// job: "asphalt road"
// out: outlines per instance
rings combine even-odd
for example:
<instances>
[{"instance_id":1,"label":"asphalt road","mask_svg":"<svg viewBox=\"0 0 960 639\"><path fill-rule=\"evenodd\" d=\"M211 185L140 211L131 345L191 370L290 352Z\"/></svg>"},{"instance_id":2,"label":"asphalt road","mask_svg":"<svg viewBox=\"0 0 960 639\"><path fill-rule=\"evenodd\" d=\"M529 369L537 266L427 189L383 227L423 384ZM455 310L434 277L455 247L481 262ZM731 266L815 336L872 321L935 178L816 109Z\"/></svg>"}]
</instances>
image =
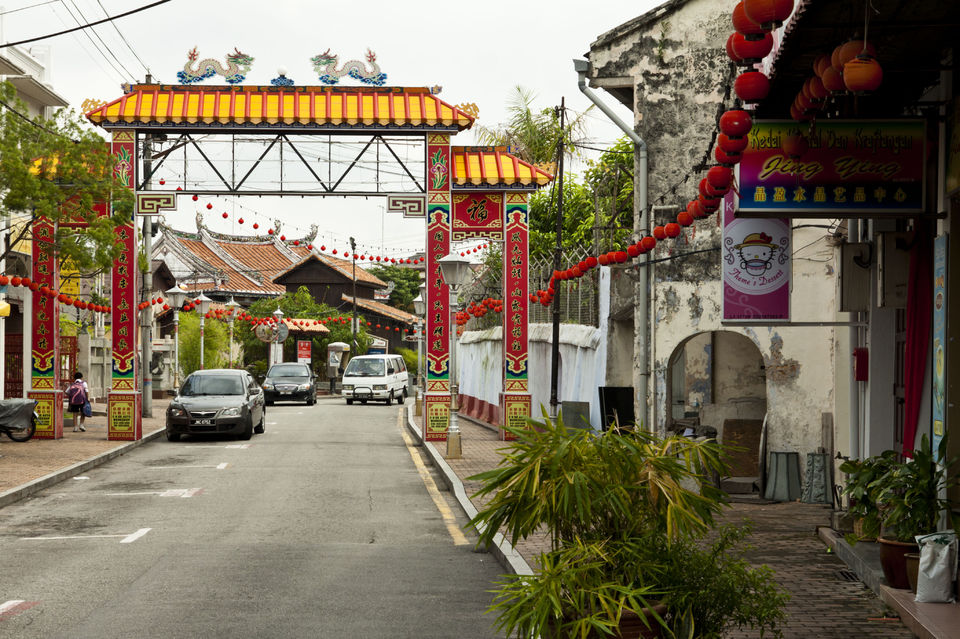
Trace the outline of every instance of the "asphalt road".
<instances>
[{"instance_id":1,"label":"asphalt road","mask_svg":"<svg viewBox=\"0 0 960 639\"><path fill-rule=\"evenodd\" d=\"M495 637L492 615L484 614L491 600L490 589L502 570L492 556L474 550L474 539L461 536L463 517L447 494L433 488L429 472L415 462L400 426L398 406L350 405L330 398L312 407L276 405L267 409L267 431L246 442L220 438L187 438L174 444L158 439L81 476L0 510L0 638L207 637Z\"/></svg>"}]
</instances>

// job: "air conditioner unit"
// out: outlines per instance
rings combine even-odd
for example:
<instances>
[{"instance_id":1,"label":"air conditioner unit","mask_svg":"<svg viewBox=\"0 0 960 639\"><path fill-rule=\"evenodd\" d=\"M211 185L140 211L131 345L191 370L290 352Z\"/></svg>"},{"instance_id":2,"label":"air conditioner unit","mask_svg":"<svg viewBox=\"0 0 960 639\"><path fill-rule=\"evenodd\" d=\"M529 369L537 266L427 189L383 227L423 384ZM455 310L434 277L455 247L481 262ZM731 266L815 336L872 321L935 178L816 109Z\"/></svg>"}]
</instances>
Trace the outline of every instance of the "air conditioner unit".
<instances>
[{"instance_id":1,"label":"air conditioner unit","mask_svg":"<svg viewBox=\"0 0 960 639\"><path fill-rule=\"evenodd\" d=\"M845 243L841 247L840 284L840 312L866 312L870 310L871 279L871 271L873 259L873 246L869 243Z\"/></svg>"},{"instance_id":2,"label":"air conditioner unit","mask_svg":"<svg viewBox=\"0 0 960 639\"><path fill-rule=\"evenodd\" d=\"M911 233L901 232L882 232L877 235L878 267L878 292L877 307L882 308L906 308L909 271Z\"/></svg>"}]
</instances>

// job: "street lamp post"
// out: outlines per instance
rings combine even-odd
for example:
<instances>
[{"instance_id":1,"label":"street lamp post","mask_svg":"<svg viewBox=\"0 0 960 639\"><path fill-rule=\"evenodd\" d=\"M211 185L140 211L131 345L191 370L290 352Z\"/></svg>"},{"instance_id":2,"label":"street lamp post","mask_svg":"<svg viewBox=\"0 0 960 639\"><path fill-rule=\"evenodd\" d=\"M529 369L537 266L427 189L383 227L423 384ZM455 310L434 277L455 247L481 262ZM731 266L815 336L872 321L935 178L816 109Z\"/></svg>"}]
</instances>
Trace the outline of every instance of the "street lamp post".
<instances>
[{"instance_id":1,"label":"street lamp post","mask_svg":"<svg viewBox=\"0 0 960 639\"><path fill-rule=\"evenodd\" d=\"M351 356L356 355L358 350L356 337L358 325L357 324L357 306L356 283L356 245L355 240L351 235L349 242L351 247L352 263L352 298L353 308L351 321L352 331Z\"/></svg>"},{"instance_id":2,"label":"street lamp post","mask_svg":"<svg viewBox=\"0 0 960 639\"><path fill-rule=\"evenodd\" d=\"M281 363L283 360L283 355L282 353L283 345L279 340L280 332L280 328L283 324L283 318L284 314L279 307L272 314L276 321L277 332L271 347L273 355L270 364Z\"/></svg>"},{"instance_id":3,"label":"street lamp post","mask_svg":"<svg viewBox=\"0 0 960 639\"><path fill-rule=\"evenodd\" d=\"M173 377L173 384L175 390L179 388L179 315L180 309L183 305L188 293L177 284L165 292L165 296L174 311L174 349L175 363Z\"/></svg>"},{"instance_id":4,"label":"street lamp post","mask_svg":"<svg viewBox=\"0 0 960 639\"><path fill-rule=\"evenodd\" d=\"M414 309L417 316L416 328L417 332L417 359L418 365L417 386L417 390L415 402L415 412L417 416L422 415L422 399L423 363L424 359L422 355L423 337L423 318L426 308L426 301L424 297L425 285L421 283L419 295L413 301Z\"/></svg>"},{"instance_id":5,"label":"street lamp post","mask_svg":"<svg viewBox=\"0 0 960 639\"><path fill-rule=\"evenodd\" d=\"M233 349L233 337L234 323L237 309L240 309L240 304L236 302L232 296L229 301L225 306L228 308L227 318L229 333L228 351L229 355L229 367L234 368Z\"/></svg>"},{"instance_id":6,"label":"street lamp post","mask_svg":"<svg viewBox=\"0 0 960 639\"><path fill-rule=\"evenodd\" d=\"M458 310L458 292L461 287L469 283L472 273L469 260L455 253L451 253L437 261L443 280L449 287L449 302L450 306L449 329L450 361L450 390L451 394L450 415L450 421L447 434L447 451L445 457L449 459L459 459L462 455L461 434L458 422L459 394L456 352L457 343L455 318Z\"/></svg>"},{"instance_id":7,"label":"street lamp post","mask_svg":"<svg viewBox=\"0 0 960 639\"><path fill-rule=\"evenodd\" d=\"M209 310L212 300L202 293L195 299L199 315L200 352L200 369L204 370L204 327L205 315Z\"/></svg>"}]
</instances>

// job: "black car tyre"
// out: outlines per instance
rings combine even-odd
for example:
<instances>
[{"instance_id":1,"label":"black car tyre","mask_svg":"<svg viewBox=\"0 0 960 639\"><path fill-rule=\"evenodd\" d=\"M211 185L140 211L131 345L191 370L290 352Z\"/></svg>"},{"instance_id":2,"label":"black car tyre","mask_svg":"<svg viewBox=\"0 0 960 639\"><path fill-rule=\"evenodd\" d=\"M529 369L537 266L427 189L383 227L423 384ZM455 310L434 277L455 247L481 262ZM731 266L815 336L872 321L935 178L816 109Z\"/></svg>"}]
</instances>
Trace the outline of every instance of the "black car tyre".
<instances>
[{"instance_id":1,"label":"black car tyre","mask_svg":"<svg viewBox=\"0 0 960 639\"><path fill-rule=\"evenodd\" d=\"M248 440L252 438L254 428L253 424L252 415L250 415L248 420L246 426L239 436L239 439L244 440Z\"/></svg>"},{"instance_id":2,"label":"black car tyre","mask_svg":"<svg viewBox=\"0 0 960 639\"><path fill-rule=\"evenodd\" d=\"M361 404L365 405L367 404L367 400L363 399L365 400L360 400L361 402Z\"/></svg>"},{"instance_id":3,"label":"black car tyre","mask_svg":"<svg viewBox=\"0 0 960 639\"><path fill-rule=\"evenodd\" d=\"M398 406L404 404L405 398L405 392L401 392L396 398Z\"/></svg>"},{"instance_id":4,"label":"black car tyre","mask_svg":"<svg viewBox=\"0 0 960 639\"><path fill-rule=\"evenodd\" d=\"M351 399L346 399L346 403L347 405L351 405L353 404L353 400Z\"/></svg>"},{"instance_id":5,"label":"black car tyre","mask_svg":"<svg viewBox=\"0 0 960 639\"><path fill-rule=\"evenodd\" d=\"M167 429L166 433L166 437L167 441L172 442L176 442L180 441L181 436L179 433L175 433Z\"/></svg>"},{"instance_id":6,"label":"black car tyre","mask_svg":"<svg viewBox=\"0 0 960 639\"><path fill-rule=\"evenodd\" d=\"M265 411L266 410L262 411L261 419L258 425L254 429L254 433L261 434L265 432Z\"/></svg>"}]
</instances>

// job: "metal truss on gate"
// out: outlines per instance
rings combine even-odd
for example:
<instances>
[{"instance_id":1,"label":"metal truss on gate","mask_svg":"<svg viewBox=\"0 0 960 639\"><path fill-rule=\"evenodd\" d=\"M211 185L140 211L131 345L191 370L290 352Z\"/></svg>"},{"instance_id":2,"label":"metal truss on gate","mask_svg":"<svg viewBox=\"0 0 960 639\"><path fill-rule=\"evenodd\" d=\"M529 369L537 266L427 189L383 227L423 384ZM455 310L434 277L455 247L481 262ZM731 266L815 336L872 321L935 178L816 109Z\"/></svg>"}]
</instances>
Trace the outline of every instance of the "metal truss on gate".
<instances>
[{"instance_id":1,"label":"metal truss on gate","mask_svg":"<svg viewBox=\"0 0 960 639\"><path fill-rule=\"evenodd\" d=\"M175 190L185 194L224 196L230 195L279 196L364 196L404 193L426 194L426 137L422 135L395 135L375 133L369 135L280 133L196 133L184 132L160 135L149 133L138 135L138 157L151 172L141 171L142 181L136 189Z\"/></svg>"}]
</instances>

